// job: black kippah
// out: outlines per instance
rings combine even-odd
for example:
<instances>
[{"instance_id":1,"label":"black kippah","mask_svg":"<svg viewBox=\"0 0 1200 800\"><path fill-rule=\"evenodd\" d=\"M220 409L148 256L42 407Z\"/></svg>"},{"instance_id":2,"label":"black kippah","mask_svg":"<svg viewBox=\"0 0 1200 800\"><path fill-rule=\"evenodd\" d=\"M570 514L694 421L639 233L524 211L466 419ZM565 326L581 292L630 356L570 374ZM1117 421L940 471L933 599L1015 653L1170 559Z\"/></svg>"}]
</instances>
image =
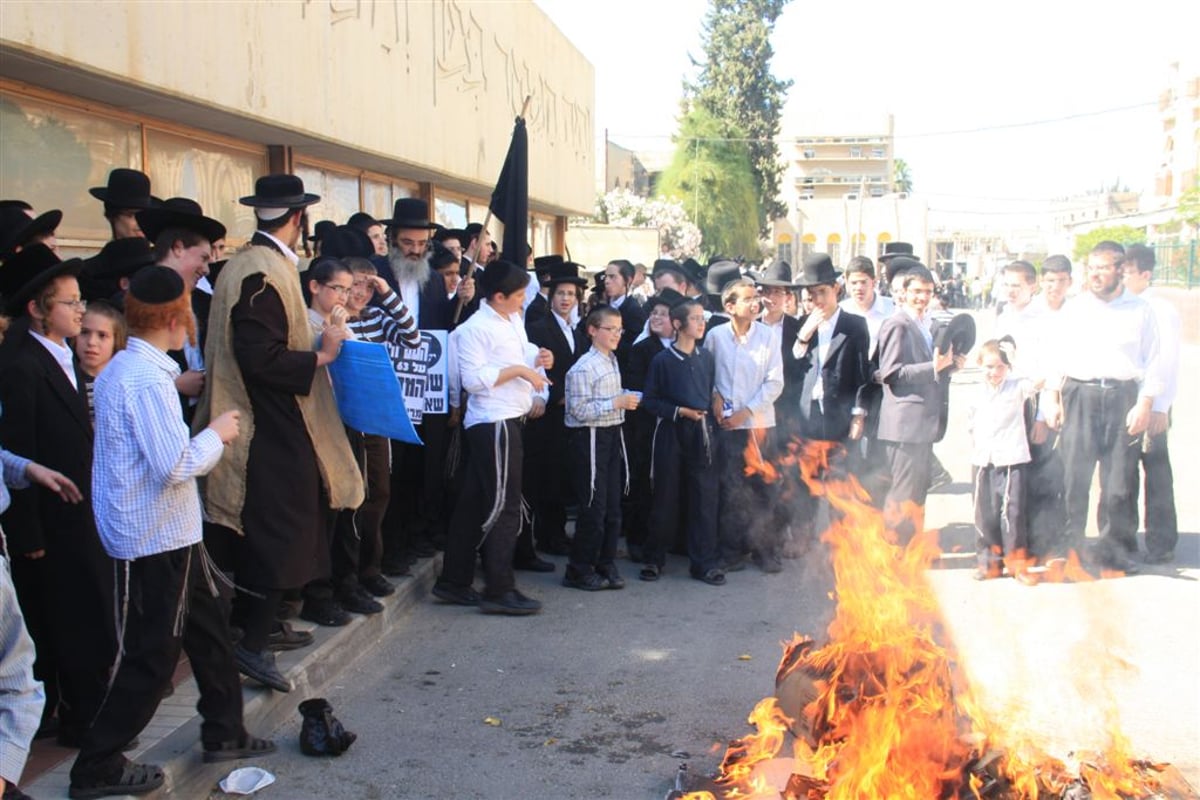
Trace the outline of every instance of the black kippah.
<instances>
[{"instance_id":1,"label":"black kippah","mask_svg":"<svg viewBox=\"0 0 1200 800\"><path fill-rule=\"evenodd\" d=\"M131 278L128 291L133 298L140 302L148 304L165 304L175 301L185 293L184 280L172 269L158 265L143 267Z\"/></svg>"},{"instance_id":2,"label":"black kippah","mask_svg":"<svg viewBox=\"0 0 1200 800\"><path fill-rule=\"evenodd\" d=\"M497 260L487 265L479 282L485 298L490 298L498 292L508 295L525 286L530 279L526 270L509 261L503 260Z\"/></svg>"}]
</instances>

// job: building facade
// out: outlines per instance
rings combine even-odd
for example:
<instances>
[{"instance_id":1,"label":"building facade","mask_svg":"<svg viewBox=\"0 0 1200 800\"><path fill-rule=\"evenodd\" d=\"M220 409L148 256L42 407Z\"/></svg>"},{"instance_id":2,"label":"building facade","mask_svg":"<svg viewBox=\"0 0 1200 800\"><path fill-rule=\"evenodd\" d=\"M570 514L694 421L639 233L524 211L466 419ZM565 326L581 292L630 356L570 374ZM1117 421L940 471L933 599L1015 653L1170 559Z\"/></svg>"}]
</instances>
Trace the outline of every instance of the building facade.
<instances>
[{"instance_id":1,"label":"building facade","mask_svg":"<svg viewBox=\"0 0 1200 800\"><path fill-rule=\"evenodd\" d=\"M1198 186L1200 179L1200 64L1176 61L1170 64L1167 85L1159 95L1159 110L1163 132L1163 154L1156 176L1154 196L1154 205L1160 207L1177 205L1179 197L1182 193Z\"/></svg>"},{"instance_id":2,"label":"building facade","mask_svg":"<svg viewBox=\"0 0 1200 800\"><path fill-rule=\"evenodd\" d=\"M86 188L104 184L109 169L124 165L148 172L156 196L191 196L229 227L231 245L250 236L254 216L236 199L251 192L256 177L270 172L295 171L322 200L309 217L343 222L360 209L384 219L398 196L421 196L429 202L437 220L451 227L482 221L507 149L514 119L530 97L525 115L529 136L530 237L535 253L560 252L568 215L590 214L594 203L594 76L592 66L531 0L498 3L462 0L360 0L152 3L80 3L49 0L6 0L0 19L0 195L64 211L59 240L66 250L95 250L110 236L99 205Z\"/></svg>"}]
</instances>

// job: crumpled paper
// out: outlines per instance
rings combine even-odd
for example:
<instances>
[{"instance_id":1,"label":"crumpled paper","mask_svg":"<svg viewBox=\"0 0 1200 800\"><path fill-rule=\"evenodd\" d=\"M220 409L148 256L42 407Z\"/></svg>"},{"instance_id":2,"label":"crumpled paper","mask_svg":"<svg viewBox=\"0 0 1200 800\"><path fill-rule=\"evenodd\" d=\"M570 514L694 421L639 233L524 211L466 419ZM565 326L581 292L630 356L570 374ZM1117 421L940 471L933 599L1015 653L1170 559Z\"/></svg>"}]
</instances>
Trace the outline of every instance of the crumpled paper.
<instances>
[{"instance_id":1,"label":"crumpled paper","mask_svg":"<svg viewBox=\"0 0 1200 800\"><path fill-rule=\"evenodd\" d=\"M250 795L274 783L276 779L274 775L258 767L244 767L232 771L229 775L220 781L219 786L223 792L230 794Z\"/></svg>"}]
</instances>

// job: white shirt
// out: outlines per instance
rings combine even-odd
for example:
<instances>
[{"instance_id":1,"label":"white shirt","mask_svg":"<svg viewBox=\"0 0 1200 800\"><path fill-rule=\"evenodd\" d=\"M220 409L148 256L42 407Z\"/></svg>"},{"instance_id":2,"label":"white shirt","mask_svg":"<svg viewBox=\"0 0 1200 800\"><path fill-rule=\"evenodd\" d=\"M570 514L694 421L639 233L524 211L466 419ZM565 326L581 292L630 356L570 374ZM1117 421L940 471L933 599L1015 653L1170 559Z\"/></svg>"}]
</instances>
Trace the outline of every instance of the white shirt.
<instances>
[{"instance_id":1,"label":"white shirt","mask_svg":"<svg viewBox=\"0 0 1200 800\"><path fill-rule=\"evenodd\" d=\"M561 329L568 343L568 347L573 354L575 351L575 340L573 328L568 320L564 320L561 316L553 311L548 312L551 317Z\"/></svg>"},{"instance_id":2,"label":"white shirt","mask_svg":"<svg viewBox=\"0 0 1200 800\"><path fill-rule=\"evenodd\" d=\"M521 365L533 367L539 350L527 340L521 314L513 313L507 319L494 311L487 302L482 301L477 312L455 330L454 341L461 388L471 394L464 422L465 427L520 417L531 411L534 392L532 385L521 377L498 384L499 373L506 367ZM547 391L538 396L547 397Z\"/></svg>"},{"instance_id":3,"label":"white shirt","mask_svg":"<svg viewBox=\"0 0 1200 800\"><path fill-rule=\"evenodd\" d=\"M812 399L820 402L823 411L823 375L822 368L827 358L832 339L832 332L841 313L841 308L834 311L833 315L819 325L817 329L817 365L816 381L813 388Z\"/></svg>"},{"instance_id":4,"label":"white shirt","mask_svg":"<svg viewBox=\"0 0 1200 800\"><path fill-rule=\"evenodd\" d=\"M74 366L73 353L71 347L65 343L61 345L30 329L29 334L44 346L62 369L74 389L79 390Z\"/></svg>"},{"instance_id":5,"label":"white shirt","mask_svg":"<svg viewBox=\"0 0 1200 800\"><path fill-rule=\"evenodd\" d=\"M1041 377L1040 359L1045 352L1045 342L1043 328L1043 307L1031 301L1023 308L1017 309L1010 303L1006 305L996 319L993 338L999 339L1009 335L1016 344L1016 359L1012 364L1014 376L1035 378Z\"/></svg>"},{"instance_id":6,"label":"white shirt","mask_svg":"<svg viewBox=\"0 0 1200 800\"><path fill-rule=\"evenodd\" d=\"M1054 357L1055 365L1051 386L1059 386L1061 376L1085 381L1094 379L1135 380L1139 382L1139 397L1159 397L1164 391L1163 381L1158 369L1159 345L1158 329L1149 304L1132 293L1122 289L1119 295L1107 302L1086 291L1077 296L1065 307L1062 319L1062 343Z\"/></svg>"},{"instance_id":7,"label":"white shirt","mask_svg":"<svg viewBox=\"0 0 1200 800\"><path fill-rule=\"evenodd\" d=\"M1178 310L1171 302L1160 296L1154 288L1150 288L1140 295L1149 305L1156 321L1159 337L1159 350L1158 367L1162 382L1162 393L1155 396L1152 408L1155 412L1166 413L1173 407L1177 392L1178 374L1181 356L1180 349L1182 337L1182 322Z\"/></svg>"},{"instance_id":8,"label":"white shirt","mask_svg":"<svg viewBox=\"0 0 1200 800\"><path fill-rule=\"evenodd\" d=\"M713 329L705 336L704 347L714 356L715 368L714 390L730 405L735 413L746 407L752 412L751 419L742 425L741 429L775 427L774 403L783 390L783 367L778 335L773 329L755 320L744 338L735 334L732 322Z\"/></svg>"},{"instance_id":9,"label":"white shirt","mask_svg":"<svg viewBox=\"0 0 1200 800\"><path fill-rule=\"evenodd\" d=\"M866 319L869 335L869 355L873 355L877 346L878 334L882 323L895 312L895 304L892 298L883 296L878 291L874 291L875 298L872 304L864 313L853 299L848 297L839 304L841 309Z\"/></svg>"},{"instance_id":10,"label":"white shirt","mask_svg":"<svg viewBox=\"0 0 1200 800\"><path fill-rule=\"evenodd\" d=\"M269 239L276 244L286 258L295 266L299 265L300 259L298 255L287 245L276 237L266 231L258 230L257 233Z\"/></svg>"},{"instance_id":11,"label":"white shirt","mask_svg":"<svg viewBox=\"0 0 1200 800\"><path fill-rule=\"evenodd\" d=\"M1024 414L1025 402L1034 393L1032 381L1009 377L997 388L984 381L974 395L969 411L969 427L972 437L972 465L980 467L989 466L1008 466L1030 462L1030 458Z\"/></svg>"}]
</instances>

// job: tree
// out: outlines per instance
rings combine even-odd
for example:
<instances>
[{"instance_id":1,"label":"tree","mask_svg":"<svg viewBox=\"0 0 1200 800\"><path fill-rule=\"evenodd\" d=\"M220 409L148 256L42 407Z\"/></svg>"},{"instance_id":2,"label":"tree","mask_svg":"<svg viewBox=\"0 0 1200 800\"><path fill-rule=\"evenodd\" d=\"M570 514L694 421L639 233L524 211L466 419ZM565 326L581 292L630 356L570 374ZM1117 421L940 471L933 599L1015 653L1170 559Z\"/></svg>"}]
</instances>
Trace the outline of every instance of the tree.
<instances>
[{"instance_id":1,"label":"tree","mask_svg":"<svg viewBox=\"0 0 1200 800\"><path fill-rule=\"evenodd\" d=\"M1200 239L1200 182L1190 189L1182 193L1178 201L1176 219L1190 227L1193 239Z\"/></svg>"},{"instance_id":2,"label":"tree","mask_svg":"<svg viewBox=\"0 0 1200 800\"><path fill-rule=\"evenodd\" d=\"M722 254L729 257L744 256L757 259L759 248L755 181L748 148L739 131L731 122L717 119L705 108L697 104L688 109L683 116L672 162L659 178L659 190L663 196L681 201L703 235L703 249L707 255Z\"/></svg>"},{"instance_id":3,"label":"tree","mask_svg":"<svg viewBox=\"0 0 1200 800\"><path fill-rule=\"evenodd\" d=\"M715 118L733 123L749 141L749 151L756 201L756 226L765 234L770 219L784 215L787 209L778 199L782 165L776 139L786 93L793 82L777 79L771 74L770 63L773 53L769 37L788 0L709 0L710 5L703 24L704 62L692 62L701 69L695 84L685 84L684 101L692 100Z\"/></svg>"},{"instance_id":4,"label":"tree","mask_svg":"<svg viewBox=\"0 0 1200 800\"><path fill-rule=\"evenodd\" d=\"M1102 241L1113 241L1123 245L1146 241L1146 229L1125 225L1099 227L1085 233L1077 235L1075 239L1074 256L1076 260L1084 260L1096 244Z\"/></svg>"},{"instance_id":5,"label":"tree","mask_svg":"<svg viewBox=\"0 0 1200 800\"><path fill-rule=\"evenodd\" d=\"M657 228L660 236L660 245L668 251L672 258L679 260L699 255L702 236L699 228L690 221L686 211L680 202L660 197L649 200L624 189L617 189L597 198L597 220L603 223L620 226Z\"/></svg>"},{"instance_id":6,"label":"tree","mask_svg":"<svg viewBox=\"0 0 1200 800\"><path fill-rule=\"evenodd\" d=\"M907 193L912 191L912 181L910 169L907 163L904 159L898 158L894 160L893 173L893 191Z\"/></svg>"}]
</instances>

